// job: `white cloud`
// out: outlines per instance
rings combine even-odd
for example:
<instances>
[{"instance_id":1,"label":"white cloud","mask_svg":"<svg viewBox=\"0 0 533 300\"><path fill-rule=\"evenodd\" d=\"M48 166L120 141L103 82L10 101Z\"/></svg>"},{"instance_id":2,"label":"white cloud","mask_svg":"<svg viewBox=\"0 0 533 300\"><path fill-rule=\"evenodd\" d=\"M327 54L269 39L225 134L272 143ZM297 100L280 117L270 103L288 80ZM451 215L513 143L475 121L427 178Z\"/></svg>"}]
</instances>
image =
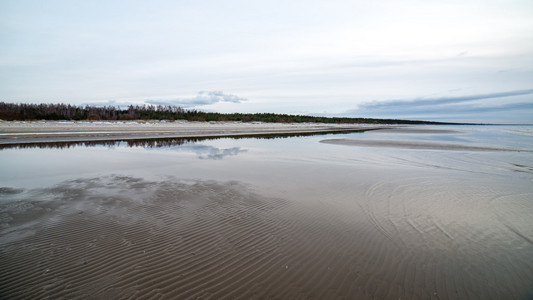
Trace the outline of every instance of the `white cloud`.
<instances>
[{"instance_id":1,"label":"white cloud","mask_svg":"<svg viewBox=\"0 0 533 300\"><path fill-rule=\"evenodd\" d=\"M441 97L439 98L426 98L406 100L375 101L361 104L357 109L349 110L346 114L370 117L382 117L400 119L412 119L431 118L437 120L445 120L467 122L485 120L482 122L498 122L531 123L533 120L533 101L531 101L531 95L533 95L533 89L523 90L500 92L485 94ZM511 120L507 120L506 115L512 115L515 117ZM491 119L487 119L490 114Z\"/></svg>"},{"instance_id":2,"label":"white cloud","mask_svg":"<svg viewBox=\"0 0 533 300\"><path fill-rule=\"evenodd\" d=\"M248 99L230 94L226 94L221 91L200 91L196 96L189 98L180 98L165 100L146 100L145 103L154 105L177 106L186 108L193 107L209 105L218 103L222 102L239 103Z\"/></svg>"}]
</instances>

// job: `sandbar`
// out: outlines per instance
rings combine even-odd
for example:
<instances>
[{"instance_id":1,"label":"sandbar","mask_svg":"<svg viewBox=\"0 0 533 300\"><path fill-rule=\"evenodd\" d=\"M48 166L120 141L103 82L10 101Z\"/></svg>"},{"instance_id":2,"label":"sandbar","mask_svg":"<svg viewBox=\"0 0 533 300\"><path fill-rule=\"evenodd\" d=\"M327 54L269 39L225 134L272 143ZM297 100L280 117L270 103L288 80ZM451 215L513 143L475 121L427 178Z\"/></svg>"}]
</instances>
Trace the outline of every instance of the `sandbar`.
<instances>
[{"instance_id":1,"label":"sandbar","mask_svg":"<svg viewBox=\"0 0 533 300\"><path fill-rule=\"evenodd\" d=\"M385 140L363 139L327 139L319 141L322 143L341 145L363 147L380 147L395 148L417 150L435 150L458 151L518 151L531 152L529 150L506 148L479 146L474 146L465 144L453 143L446 143L429 141L407 140Z\"/></svg>"},{"instance_id":2,"label":"sandbar","mask_svg":"<svg viewBox=\"0 0 533 300\"><path fill-rule=\"evenodd\" d=\"M384 133L405 134L426 134L430 135L447 134L462 134L463 132L455 130L446 129L422 128L392 128L388 129L384 129L379 131L379 133Z\"/></svg>"},{"instance_id":3,"label":"sandbar","mask_svg":"<svg viewBox=\"0 0 533 300\"><path fill-rule=\"evenodd\" d=\"M173 122L157 121L131 121L125 122L121 121L111 122L65 121L45 121L23 122L0 122L0 144L16 144L50 142L103 141L108 140L126 140L159 138L219 137L276 134L307 133L350 132L365 131L392 127L395 125L349 124L297 123L228 122L199 122L177 121Z\"/></svg>"}]
</instances>

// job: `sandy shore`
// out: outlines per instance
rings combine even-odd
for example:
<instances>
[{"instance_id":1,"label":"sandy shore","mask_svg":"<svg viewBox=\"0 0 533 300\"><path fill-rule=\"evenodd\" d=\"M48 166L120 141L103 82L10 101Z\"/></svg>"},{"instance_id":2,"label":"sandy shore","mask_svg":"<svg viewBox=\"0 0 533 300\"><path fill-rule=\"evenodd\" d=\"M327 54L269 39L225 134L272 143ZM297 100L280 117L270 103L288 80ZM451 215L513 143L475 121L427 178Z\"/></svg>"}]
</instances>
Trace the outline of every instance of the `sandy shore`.
<instances>
[{"instance_id":1,"label":"sandy shore","mask_svg":"<svg viewBox=\"0 0 533 300\"><path fill-rule=\"evenodd\" d=\"M33 122L0 122L0 144L15 144L30 143L53 142L97 141L108 140L128 140L137 139L160 138L205 137L277 134L304 133L319 133L347 131L345 132L369 130L392 127L385 125L359 124L326 124L304 123L268 123L254 122L250 123L234 122L192 122L182 121L170 122L148 121L113 122L64 122L37 121Z\"/></svg>"}]
</instances>

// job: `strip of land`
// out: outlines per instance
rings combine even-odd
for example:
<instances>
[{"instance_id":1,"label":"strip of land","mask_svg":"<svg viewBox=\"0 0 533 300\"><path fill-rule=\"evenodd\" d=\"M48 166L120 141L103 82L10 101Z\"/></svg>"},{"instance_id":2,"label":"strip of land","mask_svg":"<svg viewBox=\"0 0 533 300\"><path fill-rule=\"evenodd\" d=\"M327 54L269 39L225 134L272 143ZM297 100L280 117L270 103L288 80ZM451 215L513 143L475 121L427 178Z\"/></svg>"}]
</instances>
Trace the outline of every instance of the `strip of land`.
<instances>
[{"instance_id":1,"label":"strip of land","mask_svg":"<svg viewBox=\"0 0 533 300\"><path fill-rule=\"evenodd\" d=\"M319 141L322 143L339 145L363 147L380 147L417 150L434 150L457 151L502 151L525 152L531 152L530 150L522 149L503 148L479 146L455 143L445 143L428 141L406 140L384 140L362 139L327 139Z\"/></svg>"},{"instance_id":2,"label":"strip of land","mask_svg":"<svg viewBox=\"0 0 533 300\"><path fill-rule=\"evenodd\" d=\"M17 144L55 142L96 141L117 140L128 140L158 138L222 137L229 136L242 136L280 134L295 134L341 132L352 132L372 130L392 127L395 125L353 124L296 123L231 122L199 122L177 121L173 122L157 121L111 121L100 122L78 121L13 121L11 122L0 122L0 144Z\"/></svg>"}]
</instances>

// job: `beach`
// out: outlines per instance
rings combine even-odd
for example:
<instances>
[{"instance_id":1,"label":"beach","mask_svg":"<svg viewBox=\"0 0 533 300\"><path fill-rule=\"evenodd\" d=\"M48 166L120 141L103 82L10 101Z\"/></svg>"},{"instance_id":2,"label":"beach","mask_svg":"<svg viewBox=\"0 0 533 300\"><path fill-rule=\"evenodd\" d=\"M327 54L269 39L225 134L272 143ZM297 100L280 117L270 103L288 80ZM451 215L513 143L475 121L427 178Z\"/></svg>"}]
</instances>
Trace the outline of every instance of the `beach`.
<instances>
[{"instance_id":1,"label":"beach","mask_svg":"<svg viewBox=\"0 0 533 300\"><path fill-rule=\"evenodd\" d=\"M52 142L96 141L109 140L128 140L154 138L212 137L258 135L301 133L309 133L353 131L392 127L391 125L348 124L298 123L273 123L251 122L211 122L165 121L146 121L141 120L137 121L56 121L22 121L0 122L0 144Z\"/></svg>"},{"instance_id":2,"label":"beach","mask_svg":"<svg viewBox=\"0 0 533 300\"><path fill-rule=\"evenodd\" d=\"M533 221L533 188L532 130L528 127L419 126L405 127L392 126L379 130L372 125L250 124L155 123L151 125L82 123L67 136L62 136L72 125L57 123L39 132L47 135L26 137L36 129L9 129L25 142L0 149L0 282L0 298L19 299L33 298L194 299L271 299L334 299L526 299L533 294ZM271 135L262 133L293 133L297 130L318 130L319 135ZM164 136L169 133L180 137L145 140L156 131ZM85 132L95 133L93 143L83 143ZM230 133L238 136L210 136Z\"/></svg>"}]
</instances>

